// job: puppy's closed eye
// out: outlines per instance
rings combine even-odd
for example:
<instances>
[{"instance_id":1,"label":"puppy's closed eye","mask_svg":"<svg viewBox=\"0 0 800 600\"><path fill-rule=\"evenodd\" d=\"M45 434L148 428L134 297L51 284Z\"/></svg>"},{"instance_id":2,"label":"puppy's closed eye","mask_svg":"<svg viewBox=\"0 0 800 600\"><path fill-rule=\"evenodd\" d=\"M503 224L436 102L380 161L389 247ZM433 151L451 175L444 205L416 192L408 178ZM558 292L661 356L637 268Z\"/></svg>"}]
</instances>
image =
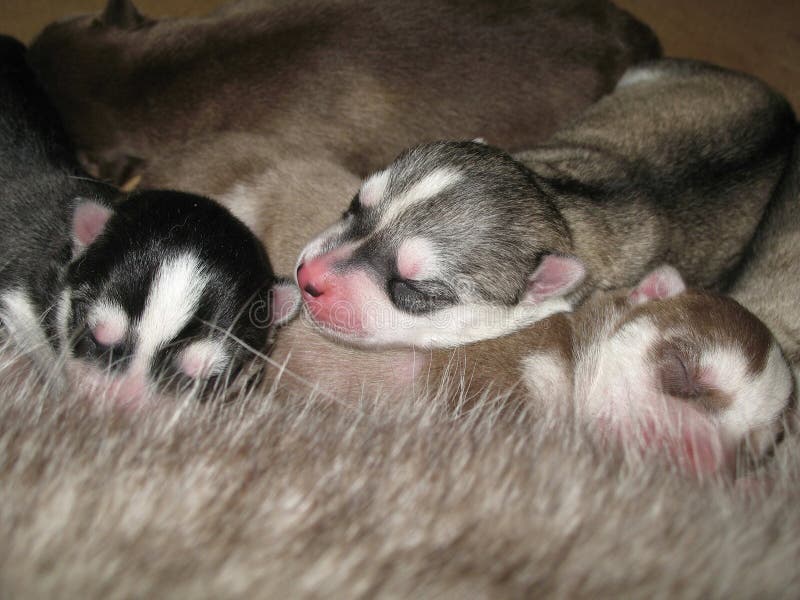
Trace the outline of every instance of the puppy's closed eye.
<instances>
[{"instance_id":1,"label":"puppy's closed eye","mask_svg":"<svg viewBox=\"0 0 800 600\"><path fill-rule=\"evenodd\" d=\"M390 296L395 305L402 310L415 314L425 313L452 305L456 302L455 294L447 287L436 282L406 280L398 278L389 280L388 291Z\"/></svg>"}]
</instances>

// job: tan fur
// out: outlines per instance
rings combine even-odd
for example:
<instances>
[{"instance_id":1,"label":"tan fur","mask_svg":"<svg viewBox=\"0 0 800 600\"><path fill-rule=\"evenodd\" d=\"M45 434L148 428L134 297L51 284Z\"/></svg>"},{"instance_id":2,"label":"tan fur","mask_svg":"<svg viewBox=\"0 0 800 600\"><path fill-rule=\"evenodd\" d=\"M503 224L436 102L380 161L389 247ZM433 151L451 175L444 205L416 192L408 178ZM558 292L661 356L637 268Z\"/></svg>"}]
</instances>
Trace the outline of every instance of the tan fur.
<instances>
[{"instance_id":1,"label":"tan fur","mask_svg":"<svg viewBox=\"0 0 800 600\"><path fill-rule=\"evenodd\" d=\"M104 176L123 181L165 145L230 130L264 132L312 151L332 150L343 164L363 175L391 159L402 148L424 139L485 136L496 143L519 148L551 133L557 124L609 90L629 64L659 55L658 43L648 28L604 0L469 2L384 1L380 2L302 0L294 2L238 2L207 17L135 22L126 28L89 15L52 24L32 43L31 58L83 154Z\"/></svg>"},{"instance_id":2,"label":"tan fur","mask_svg":"<svg viewBox=\"0 0 800 600\"><path fill-rule=\"evenodd\" d=\"M358 177L336 163L330 154L321 152L316 154L269 136L237 132L226 133L201 138L189 146L182 144L162 149L144 169L140 186L150 188L170 188L190 191L211 197L224 205L253 230L265 244L275 272L292 276L298 253L313 234L339 217L344 209L342 199L350 197L357 189L360 181Z\"/></svg>"}]
</instances>

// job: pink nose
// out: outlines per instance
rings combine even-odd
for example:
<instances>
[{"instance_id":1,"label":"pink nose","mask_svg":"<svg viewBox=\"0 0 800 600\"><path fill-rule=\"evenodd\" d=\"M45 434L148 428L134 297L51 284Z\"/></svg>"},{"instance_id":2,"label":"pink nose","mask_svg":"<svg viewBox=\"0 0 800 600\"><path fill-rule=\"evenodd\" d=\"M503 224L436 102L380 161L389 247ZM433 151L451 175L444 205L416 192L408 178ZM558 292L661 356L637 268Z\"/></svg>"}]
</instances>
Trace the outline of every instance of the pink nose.
<instances>
[{"instance_id":1,"label":"pink nose","mask_svg":"<svg viewBox=\"0 0 800 600\"><path fill-rule=\"evenodd\" d=\"M362 329L360 308L366 284L364 274L357 271L340 272L334 268L336 264L340 264L344 257L349 256L349 249L343 249L310 259L299 265L297 272L297 281L302 293L304 305L312 319L319 324L334 329L351 333Z\"/></svg>"},{"instance_id":2,"label":"pink nose","mask_svg":"<svg viewBox=\"0 0 800 600\"><path fill-rule=\"evenodd\" d=\"M317 258L310 261L302 263L298 268L297 273L297 279L298 285L304 294L313 298L318 298L330 290L330 273L327 267L327 260L321 260Z\"/></svg>"}]
</instances>

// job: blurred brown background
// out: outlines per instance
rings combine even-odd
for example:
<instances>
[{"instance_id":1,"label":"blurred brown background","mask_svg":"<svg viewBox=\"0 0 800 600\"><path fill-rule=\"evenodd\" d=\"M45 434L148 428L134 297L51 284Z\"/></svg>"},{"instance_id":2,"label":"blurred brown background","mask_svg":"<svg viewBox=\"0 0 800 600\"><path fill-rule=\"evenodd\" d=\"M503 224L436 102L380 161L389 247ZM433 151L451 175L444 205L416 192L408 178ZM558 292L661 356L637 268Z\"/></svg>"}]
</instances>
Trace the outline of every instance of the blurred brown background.
<instances>
[{"instance_id":1,"label":"blurred brown background","mask_svg":"<svg viewBox=\"0 0 800 600\"><path fill-rule=\"evenodd\" d=\"M617 0L617 4L638 16L656 31L668 55L701 58L758 75L788 96L800 113L800 0ZM0 20L2 33L9 33L28 41L46 24L63 16L85 12L98 12L105 4L105 0L0 0ZM137 0L136 4L144 14L152 16L181 16L206 13L225 0Z\"/></svg>"}]
</instances>

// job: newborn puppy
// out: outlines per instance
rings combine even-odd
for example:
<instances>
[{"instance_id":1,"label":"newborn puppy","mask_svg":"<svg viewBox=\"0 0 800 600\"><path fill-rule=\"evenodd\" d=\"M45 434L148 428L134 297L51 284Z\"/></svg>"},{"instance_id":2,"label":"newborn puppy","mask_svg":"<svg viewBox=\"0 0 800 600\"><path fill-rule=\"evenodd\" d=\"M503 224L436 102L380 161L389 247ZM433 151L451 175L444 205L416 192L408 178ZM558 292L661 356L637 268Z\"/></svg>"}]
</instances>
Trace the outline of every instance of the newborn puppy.
<instances>
[{"instance_id":1,"label":"newborn puppy","mask_svg":"<svg viewBox=\"0 0 800 600\"><path fill-rule=\"evenodd\" d=\"M474 397L490 386L496 392L514 388L513 398L541 406L560 404L567 413L574 411L601 436L644 451L666 452L688 469L700 473L734 468L738 454L752 463L766 456L782 437L786 426L794 422L795 386L790 367L773 335L759 319L732 299L718 294L687 289L678 272L669 266L653 270L632 291L596 294L574 312L555 315L512 335L469 345L452 353L433 351L428 367L431 381L459 365Z\"/></svg>"},{"instance_id":2,"label":"newborn puppy","mask_svg":"<svg viewBox=\"0 0 800 600\"><path fill-rule=\"evenodd\" d=\"M639 451L667 454L691 472L732 471L738 455L753 463L764 458L783 435L784 427L794 421L795 389L791 371L774 337L763 323L734 300L715 293L687 290L681 276L670 266L651 271L633 290L595 294L572 313L559 313L515 333L449 350L396 349L371 352L330 342L314 334L306 318L297 319L282 332L272 357L284 367L280 385L300 392L314 388L327 400L351 403L380 394L385 398L426 396L467 406L488 395L514 409L520 402L549 414L563 409L565 416L574 412L603 439Z\"/></svg>"},{"instance_id":3,"label":"newborn puppy","mask_svg":"<svg viewBox=\"0 0 800 600\"><path fill-rule=\"evenodd\" d=\"M204 197L176 192L143 191L127 196L87 176L80 168L56 114L26 64L25 47L13 38L0 37L0 215L0 317L5 332L45 370L51 371L57 354L66 354L69 370L81 386L98 384L125 402L137 402L163 383L212 388L233 378L253 352L264 350L275 326L293 314L298 298L293 286L276 280L262 246L248 228L222 207Z\"/></svg>"},{"instance_id":4,"label":"newborn puppy","mask_svg":"<svg viewBox=\"0 0 800 600\"><path fill-rule=\"evenodd\" d=\"M652 272L627 296L614 295L604 300L592 300L572 318L573 344L573 392L576 408L607 434L643 447L665 450L692 471L703 472L734 468L738 452L753 462L765 457L782 437L786 426L794 420L795 384L792 373L778 343L763 322L731 298L706 292L687 291L676 270L666 267ZM535 388L543 375L551 378L533 356L526 359L526 381Z\"/></svg>"},{"instance_id":5,"label":"newborn puppy","mask_svg":"<svg viewBox=\"0 0 800 600\"><path fill-rule=\"evenodd\" d=\"M649 270L662 263L674 264L694 287L720 289L729 283L746 250L788 162L796 128L796 120L785 98L752 77L694 61L664 60L630 69L615 90L546 142L514 157L496 148L475 142L441 142L417 146L401 154L393 164L365 179L338 222L309 242L297 264L297 280L303 294L306 311L322 331L336 339L369 347L398 346L433 347L454 346L509 333L559 311L575 308L590 292L632 286Z\"/></svg>"}]
</instances>

